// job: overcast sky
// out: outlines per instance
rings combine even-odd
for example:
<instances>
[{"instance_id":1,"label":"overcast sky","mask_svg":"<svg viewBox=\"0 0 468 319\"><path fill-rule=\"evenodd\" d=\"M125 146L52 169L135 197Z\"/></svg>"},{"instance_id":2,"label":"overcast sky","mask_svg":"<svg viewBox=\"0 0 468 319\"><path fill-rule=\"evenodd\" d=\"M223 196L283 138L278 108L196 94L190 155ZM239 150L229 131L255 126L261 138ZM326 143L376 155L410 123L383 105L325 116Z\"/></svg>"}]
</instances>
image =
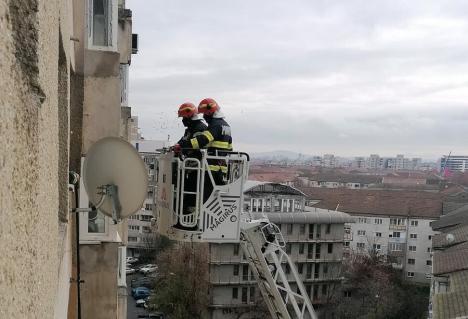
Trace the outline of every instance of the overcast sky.
<instances>
[{"instance_id":1,"label":"overcast sky","mask_svg":"<svg viewBox=\"0 0 468 319\"><path fill-rule=\"evenodd\" d=\"M351 0L336 1L316 0L244 0L231 1L199 0L127 0L127 5L133 12L133 32L139 34L139 53L133 56L130 72L130 100L133 111L139 118L141 131L146 139L177 139L184 133L176 112L179 105L187 100L197 104L202 98L212 97L217 100L231 125L235 149L256 152L287 150L316 155L331 153L343 156L366 155L373 153L384 155L404 154L432 159L449 152L468 154L468 1L393 0L389 1Z\"/></svg>"}]
</instances>

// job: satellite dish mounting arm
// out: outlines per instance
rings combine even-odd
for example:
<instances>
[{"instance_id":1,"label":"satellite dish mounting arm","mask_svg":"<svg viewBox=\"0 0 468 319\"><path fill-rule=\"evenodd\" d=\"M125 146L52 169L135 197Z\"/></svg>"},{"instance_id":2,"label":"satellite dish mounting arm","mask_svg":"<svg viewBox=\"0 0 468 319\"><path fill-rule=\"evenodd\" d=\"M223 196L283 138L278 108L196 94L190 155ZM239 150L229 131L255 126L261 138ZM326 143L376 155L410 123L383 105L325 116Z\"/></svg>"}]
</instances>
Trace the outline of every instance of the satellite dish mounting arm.
<instances>
[{"instance_id":1,"label":"satellite dish mounting arm","mask_svg":"<svg viewBox=\"0 0 468 319\"><path fill-rule=\"evenodd\" d=\"M118 223L121 219L121 209L122 209L119 198L118 193L118 186L113 184L108 184L100 187L99 186L100 191L101 192L97 193L102 195L102 197L96 208L97 210L102 205L107 197L107 195L110 199L112 207L112 218L114 222L114 223Z\"/></svg>"}]
</instances>

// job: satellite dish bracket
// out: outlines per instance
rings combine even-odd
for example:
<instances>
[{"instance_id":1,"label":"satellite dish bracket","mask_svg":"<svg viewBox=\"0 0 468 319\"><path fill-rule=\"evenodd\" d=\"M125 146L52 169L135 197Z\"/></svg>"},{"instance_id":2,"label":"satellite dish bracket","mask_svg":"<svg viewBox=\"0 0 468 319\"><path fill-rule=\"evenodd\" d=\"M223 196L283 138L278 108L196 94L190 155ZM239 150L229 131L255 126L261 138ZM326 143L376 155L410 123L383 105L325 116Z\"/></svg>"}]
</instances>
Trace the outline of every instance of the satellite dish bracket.
<instances>
[{"instance_id":1,"label":"satellite dish bracket","mask_svg":"<svg viewBox=\"0 0 468 319\"><path fill-rule=\"evenodd\" d=\"M98 194L102 195L101 199L97 205L90 208L76 208L71 211L74 212L90 212L98 210L102 206L108 196L110 198L112 206L112 218L115 224L121 221L121 205L119 200L118 191L118 186L113 184L106 184L98 187L99 191Z\"/></svg>"}]
</instances>

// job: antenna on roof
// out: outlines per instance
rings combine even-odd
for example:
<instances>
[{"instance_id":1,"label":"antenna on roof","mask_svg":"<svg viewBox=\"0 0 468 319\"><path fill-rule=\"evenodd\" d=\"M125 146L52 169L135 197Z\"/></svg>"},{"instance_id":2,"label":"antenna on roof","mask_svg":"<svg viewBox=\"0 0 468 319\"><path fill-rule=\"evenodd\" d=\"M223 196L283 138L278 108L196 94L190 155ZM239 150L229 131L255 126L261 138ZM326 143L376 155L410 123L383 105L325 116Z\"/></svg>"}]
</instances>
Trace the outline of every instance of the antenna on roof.
<instances>
[{"instance_id":1,"label":"antenna on roof","mask_svg":"<svg viewBox=\"0 0 468 319\"><path fill-rule=\"evenodd\" d=\"M340 205L339 203L338 203L335 209L335 211L337 211Z\"/></svg>"}]
</instances>

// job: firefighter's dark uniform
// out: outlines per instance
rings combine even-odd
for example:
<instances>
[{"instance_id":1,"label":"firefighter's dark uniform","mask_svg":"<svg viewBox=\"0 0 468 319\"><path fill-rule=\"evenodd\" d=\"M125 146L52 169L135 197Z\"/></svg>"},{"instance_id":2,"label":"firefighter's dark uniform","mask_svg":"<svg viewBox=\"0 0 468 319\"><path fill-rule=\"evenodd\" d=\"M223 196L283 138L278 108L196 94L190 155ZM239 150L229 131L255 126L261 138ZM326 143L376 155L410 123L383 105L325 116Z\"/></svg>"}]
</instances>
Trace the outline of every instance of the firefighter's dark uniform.
<instances>
[{"instance_id":1,"label":"firefighter's dark uniform","mask_svg":"<svg viewBox=\"0 0 468 319\"><path fill-rule=\"evenodd\" d=\"M189 141L185 141L181 144L182 148L186 147L196 149L207 148L209 156L210 155L226 156L226 153L222 151L232 151L232 142L231 129L228 123L222 118L212 118L209 122L208 128L203 133L193 137ZM217 185L221 185L224 184L224 177L227 173L227 166L224 160L209 159L208 164L214 180ZM209 181L209 177L205 176L205 200L210 196L213 187Z\"/></svg>"},{"instance_id":2,"label":"firefighter's dark uniform","mask_svg":"<svg viewBox=\"0 0 468 319\"><path fill-rule=\"evenodd\" d=\"M192 138L197 136L201 134L208 129L207 125L200 119L201 120L191 120L188 125L185 131L183 137L176 143L182 146L180 147L184 147L183 145L190 141ZM190 152L189 150L186 154L183 149L183 151L182 152L186 155L191 156Z\"/></svg>"}]
</instances>

